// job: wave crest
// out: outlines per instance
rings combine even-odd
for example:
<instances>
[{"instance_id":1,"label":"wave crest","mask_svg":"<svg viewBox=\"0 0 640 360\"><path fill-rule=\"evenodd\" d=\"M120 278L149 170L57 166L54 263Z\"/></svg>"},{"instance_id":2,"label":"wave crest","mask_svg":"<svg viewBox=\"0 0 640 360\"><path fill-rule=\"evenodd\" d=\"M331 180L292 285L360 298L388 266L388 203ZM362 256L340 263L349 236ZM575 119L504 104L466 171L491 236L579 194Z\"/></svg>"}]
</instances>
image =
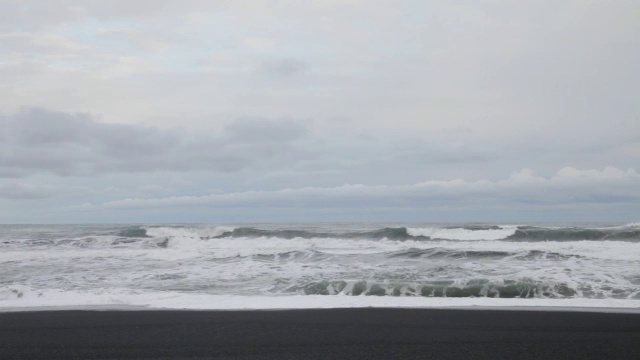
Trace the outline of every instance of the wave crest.
<instances>
[{"instance_id":1,"label":"wave crest","mask_svg":"<svg viewBox=\"0 0 640 360\"><path fill-rule=\"evenodd\" d=\"M407 233L412 236L417 237L421 236L431 238L429 239L458 240L468 241L475 240L498 240L505 239L515 234L518 228L517 226L497 226L495 227L489 227L485 228L481 227L477 228L441 228L437 227L419 228L408 228Z\"/></svg>"},{"instance_id":2,"label":"wave crest","mask_svg":"<svg viewBox=\"0 0 640 360\"><path fill-rule=\"evenodd\" d=\"M235 227L223 226L187 227L148 227L144 228L146 236L155 237L189 238L197 238L204 239L220 237L224 234L234 231Z\"/></svg>"}]
</instances>

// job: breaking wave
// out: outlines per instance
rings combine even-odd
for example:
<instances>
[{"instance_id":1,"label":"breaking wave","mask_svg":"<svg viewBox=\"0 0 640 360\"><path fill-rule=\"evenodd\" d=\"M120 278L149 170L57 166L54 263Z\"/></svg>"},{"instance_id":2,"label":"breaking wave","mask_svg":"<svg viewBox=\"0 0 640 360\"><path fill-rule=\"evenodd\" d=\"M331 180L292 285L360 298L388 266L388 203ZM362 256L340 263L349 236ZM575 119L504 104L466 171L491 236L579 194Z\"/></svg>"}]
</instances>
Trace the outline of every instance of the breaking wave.
<instances>
[{"instance_id":1,"label":"breaking wave","mask_svg":"<svg viewBox=\"0 0 640 360\"><path fill-rule=\"evenodd\" d=\"M479 227L457 228L440 228L436 227L426 228L411 228L407 229L408 234L414 237L426 237L432 239L455 240L463 240L467 241L476 240L496 240L505 239L515 234L518 228L517 226L492 226L490 227Z\"/></svg>"},{"instance_id":2,"label":"breaking wave","mask_svg":"<svg viewBox=\"0 0 640 360\"><path fill-rule=\"evenodd\" d=\"M640 227L636 223L623 226L603 228L559 227L544 227L509 225L487 226L477 225L461 227L388 227L370 230L337 232L327 232L293 228L279 229L263 229L252 227L226 227L222 226L206 228L168 227L135 228L121 232L119 236L130 237L175 237L209 239L220 238L255 238L262 237L288 239L303 238L303 239L322 238L393 240L439 240L484 241L500 240L515 241L556 241L599 240L640 241Z\"/></svg>"},{"instance_id":3,"label":"breaking wave","mask_svg":"<svg viewBox=\"0 0 640 360\"><path fill-rule=\"evenodd\" d=\"M27 304L114 302L129 304L155 304L159 296L175 305L187 298L216 296L259 297L322 297L375 299L418 298L444 299L451 298L479 299L483 302L498 299L611 299L640 304L640 223L614 226L596 225L571 226L459 224L453 225L343 224L265 224L234 226L199 225L6 226L0 236L0 307Z\"/></svg>"}]
</instances>

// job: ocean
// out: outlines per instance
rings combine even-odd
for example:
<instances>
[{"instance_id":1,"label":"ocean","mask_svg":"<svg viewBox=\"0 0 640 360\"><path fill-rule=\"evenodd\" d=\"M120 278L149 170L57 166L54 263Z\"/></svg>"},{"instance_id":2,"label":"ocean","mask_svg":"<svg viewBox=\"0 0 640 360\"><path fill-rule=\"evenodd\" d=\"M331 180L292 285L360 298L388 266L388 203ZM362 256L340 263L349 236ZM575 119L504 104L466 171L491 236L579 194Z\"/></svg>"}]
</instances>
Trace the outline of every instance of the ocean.
<instances>
[{"instance_id":1,"label":"ocean","mask_svg":"<svg viewBox=\"0 0 640 360\"><path fill-rule=\"evenodd\" d=\"M401 306L562 306L640 308L640 224L389 224L260 224L218 225L209 224L131 225L0 225L0 309L67 306L99 306L202 309Z\"/></svg>"}]
</instances>

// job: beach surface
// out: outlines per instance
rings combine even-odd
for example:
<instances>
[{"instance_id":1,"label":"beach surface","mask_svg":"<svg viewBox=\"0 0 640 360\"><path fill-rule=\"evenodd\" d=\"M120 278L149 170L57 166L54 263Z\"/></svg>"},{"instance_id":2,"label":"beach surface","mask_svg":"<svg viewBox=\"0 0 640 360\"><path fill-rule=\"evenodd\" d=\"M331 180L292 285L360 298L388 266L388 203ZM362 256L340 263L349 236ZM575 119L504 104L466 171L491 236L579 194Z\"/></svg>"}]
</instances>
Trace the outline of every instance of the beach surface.
<instances>
[{"instance_id":1,"label":"beach surface","mask_svg":"<svg viewBox=\"0 0 640 360\"><path fill-rule=\"evenodd\" d=\"M579 359L640 359L640 312L602 312L565 310L427 309L360 308L356 309L336 309L208 311L152 310L147 311L105 310L22 311L0 313L0 359L61 359L90 358L94 359L185 358L274 359Z\"/></svg>"}]
</instances>

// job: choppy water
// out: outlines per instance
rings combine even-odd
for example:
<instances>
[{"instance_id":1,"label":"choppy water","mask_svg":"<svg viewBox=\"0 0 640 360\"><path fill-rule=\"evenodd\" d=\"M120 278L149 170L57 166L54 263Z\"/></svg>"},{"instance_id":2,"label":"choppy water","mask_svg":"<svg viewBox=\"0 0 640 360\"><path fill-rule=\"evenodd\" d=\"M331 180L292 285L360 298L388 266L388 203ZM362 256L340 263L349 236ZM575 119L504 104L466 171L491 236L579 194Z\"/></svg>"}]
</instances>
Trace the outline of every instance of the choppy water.
<instances>
[{"instance_id":1,"label":"choppy water","mask_svg":"<svg viewBox=\"0 0 640 360\"><path fill-rule=\"evenodd\" d=\"M404 297L482 299L483 303L498 298L523 299L615 299L628 302L629 307L637 307L640 299L640 223L621 225L508 225L486 224L301 224L284 225L262 224L235 226L201 225L72 225L50 226L0 225L0 307L13 307L31 304L43 305L130 304L133 296L138 296L137 305L145 305L145 300L169 295L178 307L183 296L234 295L245 297L308 295L343 296L382 296L390 299Z\"/></svg>"}]
</instances>

